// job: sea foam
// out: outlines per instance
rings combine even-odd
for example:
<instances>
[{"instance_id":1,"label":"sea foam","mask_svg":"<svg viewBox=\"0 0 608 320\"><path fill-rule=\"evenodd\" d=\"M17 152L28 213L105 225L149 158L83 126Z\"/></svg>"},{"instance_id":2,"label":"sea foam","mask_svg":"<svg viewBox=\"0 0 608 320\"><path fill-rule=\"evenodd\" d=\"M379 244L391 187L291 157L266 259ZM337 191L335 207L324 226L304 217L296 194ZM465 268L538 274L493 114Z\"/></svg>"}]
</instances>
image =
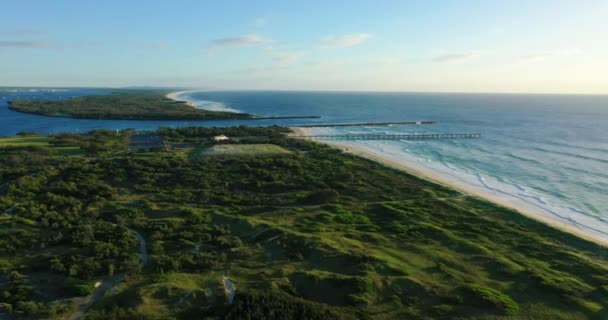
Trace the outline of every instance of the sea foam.
<instances>
[{"instance_id":1,"label":"sea foam","mask_svg":"<svg viewBox=\"0 0 608 320\"><path fill-rule=\"evenodd\" d=\"M200 100L193 97L192 94L199 91L181 91L168 94L167 97L171 99L180 101L184 101L196 108L211 111L227 112L231 112L240 113L241 111L230 107L225 104L221 102L215 101Z\"/></svg>"}]
</instances>

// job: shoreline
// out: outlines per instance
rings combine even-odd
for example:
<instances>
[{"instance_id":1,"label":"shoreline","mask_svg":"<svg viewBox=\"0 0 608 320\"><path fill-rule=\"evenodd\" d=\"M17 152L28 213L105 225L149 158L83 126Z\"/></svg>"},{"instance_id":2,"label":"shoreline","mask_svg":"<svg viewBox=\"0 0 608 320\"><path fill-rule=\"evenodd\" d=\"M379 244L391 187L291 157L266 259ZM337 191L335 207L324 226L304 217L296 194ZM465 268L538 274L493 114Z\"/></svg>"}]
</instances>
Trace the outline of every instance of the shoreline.
<instances>
[{"instance_id":1,"label":"shoreline","mask_svg":"<svg viewBox=\"0 0 608 320\"><path fill-rule=\"evenodd\" d=\"M292 136L307 136L311 134L311 130L310 128L302 127L287 127L292 131L287 135Z\"/></svg>"},{"instance_id":2,"label":"shoreline","mask_svg":"<svg viewBox=\"0 0 608 320\"><path fill-rule=\"evenodd\" d=\"M239 114L248 114L240 110L234 109L227 106L223 103L214 101L192 100L178 97L182 95L195 92L201 92L201 90L183 90L166 94L165 97L172 100L184 103L189 106L196 109L215 112L223 112ZM258 117L251 115L252 117L248 120L265 119L262 117Z\"/></svg>"},{"instance_id":3,"label":"shoreline","mask_svg":"<svg viewBox=\"0 0 608 320\"><path fill-rule=\"evenodd\" d=\"M200 92L200 90L184 90L169 93L165 95L165 98L184 103L187 105L196 109L214 112L221 112L239 114L244 115L248 115L251 117L243 120L271 120L294 119L316 119L321 118L318 116L258 116L243 112L239 110L231 108L225 105L221 102L208 101L194 100L182 99L178 97L181 95L187 93L196 92ZM203 107L202 104L211 105L216 105L216 107Z\"/></svg>"},{"instance_id":4,"label":"shoreline","mask_svg":"<svg viewBox=\"0 0 608 320\"><path fill-rule=\"evenodd\" d=\"M361 146L346 145L329 141L316 141L339 149L345 152L371 160L392 168L408 173L422 179L451 188L470 196L476 197L502 207L510 209L531 219L535 220L551 227L608 248L608 238L595 233L589 230L585 230L573 224L570 224L533 209L498 196L464 185L430 170L417 168L405 162L396 160ZM294 135L310 135L310 128L290 127Z\"/></svg>"},{"instance_id":5,"label":"shoreline","mask_svg":"<svg viewBox=\"0 0 608 320\"><path fill-rule=\"evenodd\" d=\"M185 90L181 91L178 91L169 93L164 96L167 98L176 101L183 102L188 105L192 107L196 108L196 107L192 101L181 99L178 98L178 96L185 93L194 92L193 90Z\"/></svg>"}]
</instances>

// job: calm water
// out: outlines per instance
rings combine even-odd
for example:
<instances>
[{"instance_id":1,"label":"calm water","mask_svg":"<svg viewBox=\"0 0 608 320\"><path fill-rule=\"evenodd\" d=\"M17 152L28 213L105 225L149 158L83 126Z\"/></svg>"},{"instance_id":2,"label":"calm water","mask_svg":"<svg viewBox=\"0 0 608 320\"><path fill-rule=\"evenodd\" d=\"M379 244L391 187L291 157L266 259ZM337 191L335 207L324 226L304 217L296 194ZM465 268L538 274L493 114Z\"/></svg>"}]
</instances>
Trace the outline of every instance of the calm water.
<instances>
[{"instance_id":1,"label":"calm water","mask_svg":"<svg viewBox=\"0 0 608 320\"><path fill-rule=\"evenodd\" d=\"M264 125L272 124L291 125L316 123L432 120L440 123L432 126L366 127L315 130L319 132L354 133L359 132L384 132L391 133L428 132L483 133L483 138L478 140L362 142L355 143L391 157L441 174L468 186L489 191L496 195L514 199L541 210L554 217L608 237L608 96L463 94L369 93L267 92L186 92L179 97L193 101L203 108L234 110L267 116L320 115L321 119L248 122L238 121L205 122L165 121L126 121L80 120L50 118L16 113L7 109L4 100L0 100L0 135L11 135L23 130L33 130L41 132L84 131L96 128L120 129L124 128L153 129L159 126L189 126L193 125L216 126L245 124ZM46 98L68 97L102 92L98 90L71 90L66 92L46 93L13 93L9 99L16 96Z\"/></svg>"}]
</instances>

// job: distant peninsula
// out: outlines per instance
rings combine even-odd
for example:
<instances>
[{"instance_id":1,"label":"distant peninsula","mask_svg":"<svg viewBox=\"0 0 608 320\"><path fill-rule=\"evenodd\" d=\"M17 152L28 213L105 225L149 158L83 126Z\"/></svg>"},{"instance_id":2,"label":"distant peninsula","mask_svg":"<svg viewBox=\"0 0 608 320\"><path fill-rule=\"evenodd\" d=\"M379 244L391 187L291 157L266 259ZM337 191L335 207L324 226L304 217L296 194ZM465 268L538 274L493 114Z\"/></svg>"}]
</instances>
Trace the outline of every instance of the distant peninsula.
<instances>
[{"instance_id":1,"label":"distant peninsula","mask_svg":"<svg viewBox=\"0 0 608 320\"><path fill-rule=\"evenodd\" d=\"M132 90L115 92L109 95L85 96L62 100L20 99L8 101L9 108L15 111L47 116L89 119L122 120L251 120L297 118L318 118L316 117L260 117L246 113L219 111L213 111L196 108L184 101L174 100L166 97L167 91Z\"/></svg>"}]
</instances>

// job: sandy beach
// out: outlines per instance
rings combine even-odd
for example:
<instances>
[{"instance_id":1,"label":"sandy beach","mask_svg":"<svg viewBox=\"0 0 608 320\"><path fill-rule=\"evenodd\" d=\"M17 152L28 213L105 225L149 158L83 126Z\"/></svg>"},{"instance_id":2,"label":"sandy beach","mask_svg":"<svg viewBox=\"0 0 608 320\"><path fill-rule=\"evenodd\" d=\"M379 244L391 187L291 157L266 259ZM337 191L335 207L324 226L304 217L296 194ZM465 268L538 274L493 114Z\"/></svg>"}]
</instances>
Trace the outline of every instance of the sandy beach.
<instances>
[{"instance_id":1,"label":"sandy beach","mask_svg":"<svg viewBox=\"0 0 608 320\"><path fill-rule=\"evenodd\" d=\"M195 108L200 109L211 111L225 112L242 113L242 111L231 108L227 106L221 102L210 101L196 100L190 100L193 98L186 98L180 97L193 92L200 92L204 90L184 90L182 91L172 92L165 95L166 98L174 100L183 102L190 106Z\"/></svg>"},{"instance_id":2,"label":"sandy beach","mask_svg":"<svg viewBox=\"0 0 608 320\"><path fill-rule=\"evenodd\" d=\"M512 209L528 217L536 220L555 228L575 235L579 237L599 244L604 246L608 246L608 238L603 236L578 227L551 216L538 210L524 206L504 198L496 196L487 192L481 191L456 182L449 178L436 173L431 170L425 170L411 166L402 161L397 161L380 153L363 147L350 145L345 145L331 141L318 141L340 149L346 152L372 160L393 168L404 171L415 176L452 188L469 195L484 199L498 205ZM311 131L309 128L292 127L293 135L310 135Z\"/></svg>"},{"instance_id":3,"label":"sandy beach","mask_svg":"<svg viewBox=\"0 0 608 320\"><path fill-rule=\"evenodd\" d=\"M292 136L307 136L311 134L310 130L309 128L297 127L290 127L289 129L293 132L289 135Z\"/></svg>"},{"instance_id":4,"label":"sandy beach","mask_svg":"<svg viewBox=\"0 0 608 320\"><path fill-rule=\"evenodd\" d=\"M185 102L188 105L192 107L196 107L191 101L180 99L179 96L186 93L192 92L194 91L179 91L175 92L172 92L164 96L167 98L172 100Z\"/></svg>"}]
</instances>

